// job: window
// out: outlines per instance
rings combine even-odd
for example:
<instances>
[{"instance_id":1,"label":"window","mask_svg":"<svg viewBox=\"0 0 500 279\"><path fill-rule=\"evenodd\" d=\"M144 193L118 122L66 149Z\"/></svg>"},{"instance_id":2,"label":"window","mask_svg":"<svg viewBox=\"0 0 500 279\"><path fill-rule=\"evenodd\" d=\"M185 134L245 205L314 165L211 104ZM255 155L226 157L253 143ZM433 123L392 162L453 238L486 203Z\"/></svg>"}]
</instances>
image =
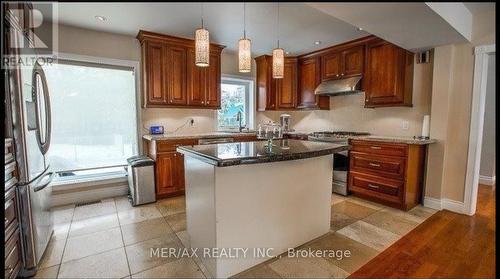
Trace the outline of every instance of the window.
<instances>
[{"instance_id":1,"label":"window","mask_svg":"<svg viewBox=\"0 0 500 279\"><path fill-rule=\"evenodd\" d=\"M138 154L137 122L136 109L136 90L134 68L128 67L64 60L58 62L44 67L50 94L52 117L52 139L48 154L48 159L53 170L60 172L62 176L89 175L92 169L94 174L101 174L103 167L115 172L117 166L126 165L126 158Z\"/></svg>"},{"instance_id":2,"label":"window","mask_svg":"<svg viewBox=\"0 0 500 279\"><path fill-rule=\"evenodd\" d=\"M241 113L242 119L242 126L249 128L253 128L253 108L251 100L252 100L253 80L248 80L235 78L223 77L221 85L221 108L217 113L217 130L225 130L238 129L239 125L237 118L238 113Z\"/></svg>"}]
</instances>

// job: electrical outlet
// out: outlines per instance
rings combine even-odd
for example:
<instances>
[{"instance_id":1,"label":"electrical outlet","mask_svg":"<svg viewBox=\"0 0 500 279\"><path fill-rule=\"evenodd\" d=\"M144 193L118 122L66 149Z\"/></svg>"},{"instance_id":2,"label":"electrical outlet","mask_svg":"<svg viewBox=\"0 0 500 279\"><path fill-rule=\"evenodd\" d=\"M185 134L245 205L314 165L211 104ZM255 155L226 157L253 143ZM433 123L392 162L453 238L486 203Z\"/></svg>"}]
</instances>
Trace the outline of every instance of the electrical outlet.
<instances>
[{"instance_id":1,"label":"electrical outlet","mask_svg":"<svg viewBox=\"0 0 500 279\"><path fill-rule=\"evenodd\" d=\"M408 130L409 128L409 121L402 121L401 126L402 129L404 130Z\"/></svg>"}]
</instances>

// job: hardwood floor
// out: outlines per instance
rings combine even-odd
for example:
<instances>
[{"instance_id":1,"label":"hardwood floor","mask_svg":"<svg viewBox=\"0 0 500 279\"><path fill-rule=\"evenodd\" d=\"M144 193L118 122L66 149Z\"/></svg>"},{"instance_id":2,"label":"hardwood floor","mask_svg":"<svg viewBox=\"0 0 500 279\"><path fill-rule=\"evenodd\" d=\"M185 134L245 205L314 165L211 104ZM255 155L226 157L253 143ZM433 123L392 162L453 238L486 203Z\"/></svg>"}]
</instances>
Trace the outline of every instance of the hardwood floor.
<instances>
[{"instance_id":1,"label":"hardwood floor","mask_svg":"<svg viewBox=\"0 0 500 279\"><path fill-rule=\"evenodd\" d=\"M458 214L443 210L435 214L383 252L352 274L349 278L496 278L495 253L495 187L480 185L478 193L477 210L475 216L469 216Z\"/></svg>"}]
</instances>

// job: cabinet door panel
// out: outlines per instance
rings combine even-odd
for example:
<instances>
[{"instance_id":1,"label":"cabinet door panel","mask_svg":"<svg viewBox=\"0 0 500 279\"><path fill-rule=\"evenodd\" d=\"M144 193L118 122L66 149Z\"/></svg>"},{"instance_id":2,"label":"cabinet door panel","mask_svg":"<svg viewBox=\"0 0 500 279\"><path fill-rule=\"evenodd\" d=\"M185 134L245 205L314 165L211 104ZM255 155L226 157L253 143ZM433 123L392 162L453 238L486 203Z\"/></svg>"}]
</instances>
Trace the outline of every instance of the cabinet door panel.
<instances>
[{"instance_id":1,"label":"cabinet door panel","mask_svg":"<svg viewBox=\"0 0 500 279\"><path fill-rule=\"evenodd\" d=\"M366 78L364 87L365 91L366 106L411 105L411 88L408 88L408 93L405 92L404 82L406 73L406 51L394 45L384 41L380 41L367 45L367 67L365 77ZM409 94L407 99L405 102L405 94ZM412 71L407 77L412 77ZM412 67L411 62L408 67Z\"/></svg>"},{"instance_id":2,"label":"cabinet door panel","mask_svg":"<svg viewBox=\"0 0 500 279\"><path fill-rule=\"evenodd\" d=\"M171 152L167 153L158 154L156 161L156 184L157 194L162 194L171 192L175 191L174 186L175 188L175 181L174 177L175 173L175 158L174 154L177 152Z\"/></svg>"},{"instance_id":3,"label":"cabinet door panel","mask_svg":"<svg viewBox=\"0 0 500 279\"><path fill-rule=\"evenodd\" d=\"M179 191L183 189L185 184L184 175L184 162L182 154L175 152L169 152L165 153L161 153L157 155L156 164L156 183L157 195L165 194Z\"/></svg>"},{"instance_id":4,"label":"cabinet door panel","mask_svg":"<svg viewBox=\"0 0 500 279\"><path fill-rule=\"evenodd\" d=\"M278 100L278 109L287 108L296 108L297 83L297 62L294 58L293 60L285 61L284 70L284 78L276 82L277 84L276 88Z\"/></svg>"},{"instance_id":5,"label":"cabinet door panel","mask_svg":"<svg viewBox=\"0 0 500 279\"><path fill-rule=\"evenodd\" d=\"M321 79L324 80L336 79L341 77L342 72L341 61L341 57L340 53L334 53L323 56L322 58L321 65L322 63Z\"/></svg>"},{"instance_id":6,"label":"cabinet door panel","mask_svg":"<svg viewBox=\"0 0 500 279\"><path fill-rule=\"evenodd\" d=\"M165 53L165 49L162 44L152 43L148 42L146 48L147 70L147 79L146 96L148 104L165 104L167 101L167 90L165 87L165 64L166 60Z\"/></svg>"},{"instance_id":7,"label":"cabinet door panel","mask_svg":"<svg viewBox=\"0 0 500 279\"><path fill-rule=\"evenodd\" d=\"M207 70L208 77L207 78L207 87L205 101L205 105L211 107L215 108L220 107L220 97L221 93L220 88L221 79L220 72L220 58L219 60L220 55L217 53L210 53L210 65Z\"/></svg>"},{"instance_id":8,"label":"cabinet door panel","mask_svg":"<svg viewBox=\"0 0 500 279\"><path fill-rule=\"evenodd\" d=\"M206 87L206 73L207 69L203 67L199 67L195 65L195 53L193 49L188 50L188 60L187 58L188 64L187 63L188 71L188 104L196 106L202 106L204 103Z\"/></svg>"},{"instance_id":9,"label":"cabinet door panel","mask_svg":"<svg viewBox=\"0 0 500 279\"><path fill-rule=\"evenodd\" d=\"M179 105L187 105L186 76L186 64L187 60L186 53L186 49L178 47L168 47L168 59L169 63L166 65L169 67L168 74L169 98L169 103Z\"/></svg>"},{"instance_id":10,"label":"cabinet door panel","mask_svg":"<svg viewBox=\"0 0 500 279\"><path fill-rule=\"evenodd\" d=\"M359 46L343 51L342 54L342 62L343 68L342 73L342 77L347 77L359 75L363 74L364 62L364 46Z\"/></svg>"},{"instance_id":11,"label":"cabinet door panel","mask_svg":"<svg viewBox=\"0 0 500 279\"><path fill-rule=\"evenodd\" d=\"M299 96L298 108L318 108L318 97L314 93L315 89L319 83L319 62L317 58L310 58L299 61L299 91L298 98Z\"/></svg>"}]
</instances>

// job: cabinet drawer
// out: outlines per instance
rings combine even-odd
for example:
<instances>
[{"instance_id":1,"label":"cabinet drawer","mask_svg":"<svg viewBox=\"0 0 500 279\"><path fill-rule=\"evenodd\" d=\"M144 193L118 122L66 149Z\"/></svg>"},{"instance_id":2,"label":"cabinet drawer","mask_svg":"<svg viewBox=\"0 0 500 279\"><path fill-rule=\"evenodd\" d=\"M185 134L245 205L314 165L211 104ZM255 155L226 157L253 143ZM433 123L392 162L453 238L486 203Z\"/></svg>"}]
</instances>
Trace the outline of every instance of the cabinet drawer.
<instances>
[{"instance_id":1,"label":"cabinet drawer","mask_svg":"<svg viewBox=\"0 0 500 279\"><path fill-rule=\"evenodd\" d=\"M396 156L405 157L407 154L407 149L408 149L407 145L403 144L384 143L373 141L355 140L351 140L351 144L352 146L351 150L353 151L372 154L386 155L391 156Z\"/></svg>"},{"instance_id":2,"label":"cabinet drawer","mask_svg":"<svg viewBox=\"0 0 500 279\"><path fill-rule=\"evenodd\" d=\"M406 160L404 157L400 157L377 155L355 152L350 152L350 170L360 172L366 172L391 178L398 179L404 179L405 171Z\"/></svg>"},{"instance_id":3,"label":"cabinet drawer","mask_svg":"<svg viewBox=\"0 0 500 279\"><path fill-rule=\"evenodd\" d=\"M361 193L370 196L395 202L401 201L402 197L404 182L402 181L395 180L376 176L359 173L350 170L349 175L349 190L355 192Z\"/></svg>"},{"instance_id":4,"label":"cabinet drawer","mask_svg":"<svg viewBox=\"0 0 500 279\"><path fill-rule=\"evenodd\" d=\"M5 246L5 278L15 278L18 269L20 265L20 255L19 234L19 230L16 231L12 236L7 242Z\"/></svg>"},{"instance_id":5,"label":"cabinet drawer","mask_svg":"<svg viewBox=\"0 0 500 279\"><path fill-rule=\"evenodd\" d=\"M157 141L157 151L160 152L167 152L176 151L177 146L186 145L193 145L197 144L197 139L178 139L174 140L169 140Z\"/></svg>"}]
</instances>

